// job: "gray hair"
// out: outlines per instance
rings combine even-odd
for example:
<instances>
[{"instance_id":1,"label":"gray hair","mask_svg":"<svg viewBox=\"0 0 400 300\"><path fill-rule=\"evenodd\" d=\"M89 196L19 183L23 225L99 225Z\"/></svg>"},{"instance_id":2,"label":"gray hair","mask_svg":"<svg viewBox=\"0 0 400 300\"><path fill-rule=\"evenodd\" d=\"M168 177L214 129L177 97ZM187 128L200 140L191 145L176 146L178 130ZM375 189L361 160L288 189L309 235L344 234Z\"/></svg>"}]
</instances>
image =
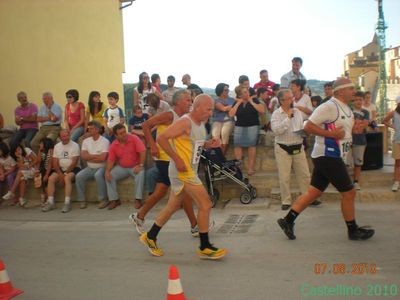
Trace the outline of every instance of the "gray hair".
<instances>
[{"instance_id":1,"label":"gray hair","mask_svg":"<svg viewBox=\"0 0 400 300\"><path fill-rule=\"evenodd\" d=\"M281 103L283 99L286 94L291 92L291 90L289 89L283 89L279 91L277 95L278 100L280 104L281 104Z\"/></svg>"},{"instance_id":2,"label":"gray hair","mask_svg":"<svg viewBox=\"0 0 400 300\"><path fill-rule=\"evenodd\" d=\"M43 97L47 96L51 98L52 100L53 98L53 94L50 92L44 92L43 95Z\"/></svg>"},{"instance_id":3,"label":"gray hair","mask_svg":"<svg viewBox=\"0 0 400 300\"><path fill-rule=\"evenodd\" d=\"M26 92L22 91L21 91L17 94L17 98L18 98L23 95L26 96L27 96Z\"/></svg>"},{"instance_id":4,"label":"gray hair","mask_svg":"<svg viewBox=\"0 0 400 300\"><path fill-rule=\"evenodd\" d=\"M175 106L176 106L178 102L182 99L183 99L183 98L185 94L189 94L190 95L189 91L185 89L181 89L183 90L179 90L175 92L172 98L172 105Z\"/></svg>"}]
</instances>

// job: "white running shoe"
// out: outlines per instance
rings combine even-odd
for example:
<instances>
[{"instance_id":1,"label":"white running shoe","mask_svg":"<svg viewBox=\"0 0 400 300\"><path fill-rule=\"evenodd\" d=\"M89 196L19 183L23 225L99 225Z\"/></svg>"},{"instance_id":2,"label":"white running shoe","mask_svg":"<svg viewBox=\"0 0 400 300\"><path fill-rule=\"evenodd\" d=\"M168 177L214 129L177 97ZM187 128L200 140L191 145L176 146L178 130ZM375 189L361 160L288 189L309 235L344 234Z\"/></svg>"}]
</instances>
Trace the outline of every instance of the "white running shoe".
<instances>
[{"instance_id":1,"label":"white running shoe","mask_svg":"<svg viewBox=\"0 0 400 300\"><path fill-rule=\"evenodd\" d=\"M144 233L145 233L144 224L145 220L140 220L142 219L138 218L137 213L132 213L134 214L129 215L128 220L129 218L130 223L134 224L138 233L141 235Z\"/></svg>"},{"instance_id":2,"label":"white running shoe","mask_svg":"<svg viewBox=\"0 0 400 300\"><path fill-rule=\"evenodd\" d=\"M198 224L196 224L195 227L191 228L191 235L194 237L199 237L199 231ZM209 232L213 229L215 225L215 221L213 220L212 219L209 223Z\"/></svg>"}]
</instances>

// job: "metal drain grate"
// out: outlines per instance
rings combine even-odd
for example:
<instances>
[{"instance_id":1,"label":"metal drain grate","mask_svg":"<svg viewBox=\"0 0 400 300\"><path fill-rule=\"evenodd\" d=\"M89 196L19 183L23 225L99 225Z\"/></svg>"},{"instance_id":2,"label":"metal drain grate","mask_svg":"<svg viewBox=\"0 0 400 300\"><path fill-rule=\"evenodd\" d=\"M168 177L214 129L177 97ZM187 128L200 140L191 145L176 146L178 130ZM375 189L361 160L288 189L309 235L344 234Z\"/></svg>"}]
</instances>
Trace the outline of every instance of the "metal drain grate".
<instances>
[{"instance_id":1,"label":"metal drain grate","mask_svg":"<svg viewBox=\"0 0 400 300\"><path fill-rule=\"evenodd\" d=\"M258 215L257 214L253 215L238 215L234 214L236 215L230 215L224 223L225 224L221 225L217 232L218 233L230 234L235 233L247 233L258 217Z\"/></svg>"}]
</instances>

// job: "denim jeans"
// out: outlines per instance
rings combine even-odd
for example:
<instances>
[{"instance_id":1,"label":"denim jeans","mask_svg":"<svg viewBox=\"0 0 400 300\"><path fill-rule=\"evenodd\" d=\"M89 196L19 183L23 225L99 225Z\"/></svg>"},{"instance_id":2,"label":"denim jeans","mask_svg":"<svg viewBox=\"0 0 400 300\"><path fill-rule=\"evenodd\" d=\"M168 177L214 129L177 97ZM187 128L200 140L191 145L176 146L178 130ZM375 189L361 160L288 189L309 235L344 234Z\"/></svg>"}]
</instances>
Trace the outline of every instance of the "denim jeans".
<instances>
[{"instance_id":1,"label":"denim jeans","mask_svg":"<svg viewBox=\"0 0 400 300\"><path fill-rule=\"evenodd\" d=\"M106 181L108 197L109 201L118 200L119 198L117 188L117 181L118 181L129 176L134 177L135 183L135 199L143 200L143 190L145 178L145 173L143 169L138 173L134 173L133 168L124 168L116 164L111 171L111 176L112 178L111 182Z\"/></svg>"},{"instance_id":2,"label":"denim jeans","mask_svg":"<svg viewBox=\"0 0 400 300\"><path fill-rule=\"evenodd\" d=\"M103 167L96 169L88 167L82 170L76 175L75 182L76 187L78 196L78 201L85 201L85 185L87 180L94 178L96 182L97 188L97 192L98 200L101 201L105 200L107 195L106 186L104 175L105 169Z\"/></svg>"},{"instance_id":3,"label":"denim jeans","mask_svg":"<svg viewBox=\"0 0 400 300\"><path fill-rule=\"evenodd\" d=\"M27 129L21 129L17 130L15 134L11 137L10 144L10 148L12 152L13 153L17 146L25 139L25 146L27 147L31 147L30 144L31 141L38 131L38 129L33 128L29 128Z\"/></svg>"},{"instance_id":4,"label":"denim jeans","mask_svg":"<svg viewBox=\"0 0 400 300\"><path fill-rule=\"evenodd\" d=\"M78 142L79 137L84 133L84 127L79 127L75 129L71 134L71 140L75 142Z\"/></svg>"}]
</instances>

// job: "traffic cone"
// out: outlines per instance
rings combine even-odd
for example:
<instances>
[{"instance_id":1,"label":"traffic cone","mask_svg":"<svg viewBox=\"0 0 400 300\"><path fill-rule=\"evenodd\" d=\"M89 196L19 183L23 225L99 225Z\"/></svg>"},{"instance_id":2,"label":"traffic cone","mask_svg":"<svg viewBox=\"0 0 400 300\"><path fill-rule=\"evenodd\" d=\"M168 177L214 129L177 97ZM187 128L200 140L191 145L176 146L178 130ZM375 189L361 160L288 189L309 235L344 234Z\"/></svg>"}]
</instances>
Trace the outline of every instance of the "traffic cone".
<instances>
[{"instance_id":1,"label":"traffic cone","mask_svg":"<svg viewBox=\"0 0 400 300\"><path fill-rule=\"evenodd\" d=\"M170 266L169 277L168 283L167 300L186 300L185 296L184 295L179 276L178 271L176 266Z\"/></svg>"},{"instance_id":2,"label":"traffic cone","mask_svg":"<svg viewBox=\"0 0 400 300\"><path fill-rule=\"evenodd\" d=\"M0 300L8 300L18 295L23 293L23 291L14 288L9 278L4 264L2 260L0 258Z\"/></svg>"}]
</instances>

